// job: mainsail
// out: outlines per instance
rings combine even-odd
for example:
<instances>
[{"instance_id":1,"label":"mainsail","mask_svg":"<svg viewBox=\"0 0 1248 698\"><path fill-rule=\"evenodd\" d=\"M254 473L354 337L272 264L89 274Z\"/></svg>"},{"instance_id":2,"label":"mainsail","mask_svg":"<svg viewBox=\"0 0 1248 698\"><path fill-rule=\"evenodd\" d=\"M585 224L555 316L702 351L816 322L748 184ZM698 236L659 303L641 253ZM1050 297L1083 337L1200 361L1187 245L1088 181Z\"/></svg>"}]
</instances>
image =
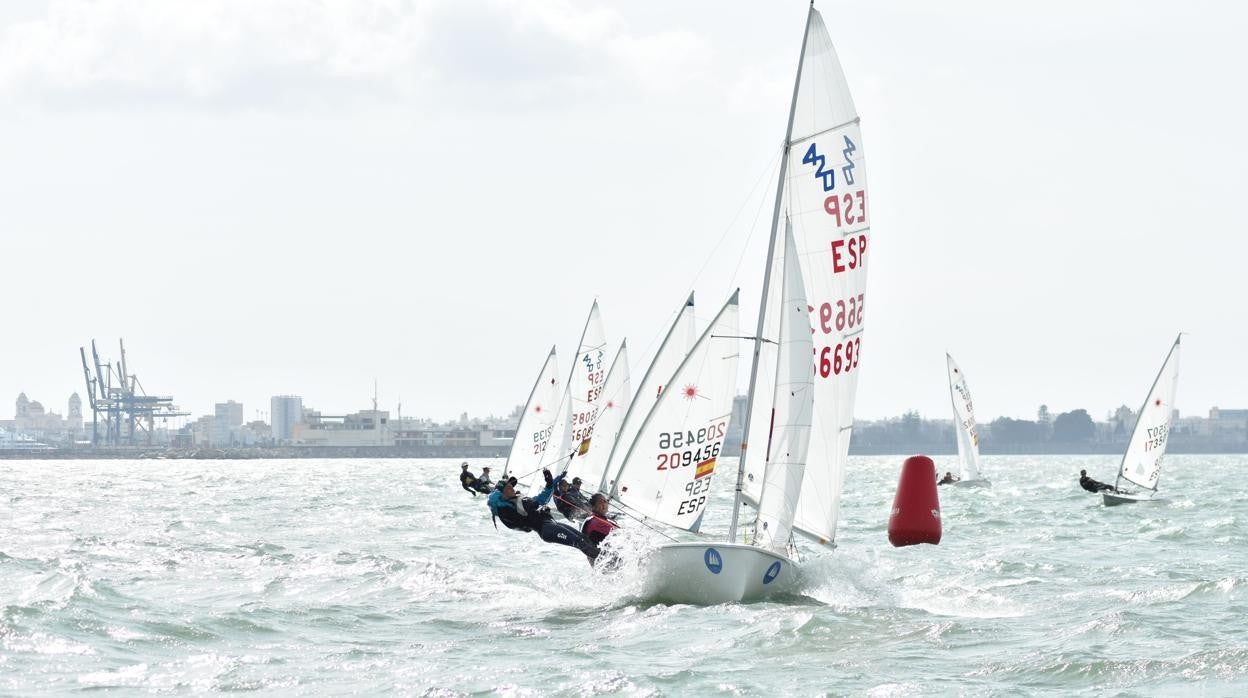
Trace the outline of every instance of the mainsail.
<instances>
[{"instance_id":1,"label":"mainsail","mask_svg":"<svg viewBox=\"0 0 1248 698\"><path fill-rule=\"evenodd\" d=\"M608 458L618 439L623 418L631 399L630 377L627 352L627 341L621 345L608 371L603 390L599 400L597 421L593 424L592 442L587 452L582 456L574 458L568 472L568 478L581 477L587 489L595 487L605 476Z\"/></svg>"},{"instance_id":2,"label":"mainsail","mask_svg":"<svg viewBox=\"0 0 1248 698\"><path fill-rule=\"evenodd\" d=\"M524 406L503 472L504 476L517 473L526 474L540 469L546 461L546 455L553 431L559 416L558 399L561 394L557 373L556 349L552 346Z\"/></svg>"},{"instance_id":3,"label":"mainsail","mask_svg":"<svg viewBox=\"0 0 1248 698\"><path fill-rule=\"evenodd\" d=\"M629 447L610 492L611 496L640 514L678 528L697 532L703 518L717 461L727 432L737 375L738 293L734 292L668 380L667 387L651 405Z\"/></svg>"},{"instance_id":4,"label":"mainsail","mask_svg":"<svg viewBox=\"0 0 1248 698\"><path fill-rule=\"evenodd\" d=\"M1175 341L1152 386L1145 402L1141 408L1127 449L1122 460L1116 485L1118 489L1124 489L1124 483L1147 490L1156 491L1160 474L1162 457L1165 451L1175 406L1179 365L1181 334Z\"/></svg>"},{"instance_id":5,"label":"mainsail","mask_svg":"<svg viewBox=\"0 0 1248 698\"><path fill-rule=\"evenodd\" d=\"M980 480L978 441L977 428L974 416L972 398L964 374L951 356L947 353L947 368L961 471L960 477L962 481Z\"/></svg>"},{"instance_id":6,"label":"mainsail","mask_svg":"<svg viewBox=\"0 0 1248 698\"><path fill-rule=\"evenodd\" d=\"M694 313L694 296L692 292L680 309L642 378L637 390L625 409L616 440L610 447L606 468L598 484L598 491L609 492L620 468L625 454L635 438L646 415L662 394L667 382L697 341Z\"/></svg>"},{"instance_id":7,"label":"mainsail","mask_svg":"<svg viewBox=\"0 0 1248 698\"><path fill-rule=\"evenodd\" d=\"M775 244L780 235L781 208L787 211L803 278L813 334L814 412L801 492L795 513L794 528L825 544L834 541L851 431L862 344L868 243L870 234L865 155L857 115L842 69L818 10L810 9L785 143L773 221L768 266L755 351L757 367L751 369L751 405L743 447L742 496L748 503L760 499L772 426L772 405L760 396L771 394L766 379L778 353L766 344L777 340L780 324L767 316L771 311L767 299L782 293L779 271L783 269L783 251Z\"/></svg>"}]
</instances>

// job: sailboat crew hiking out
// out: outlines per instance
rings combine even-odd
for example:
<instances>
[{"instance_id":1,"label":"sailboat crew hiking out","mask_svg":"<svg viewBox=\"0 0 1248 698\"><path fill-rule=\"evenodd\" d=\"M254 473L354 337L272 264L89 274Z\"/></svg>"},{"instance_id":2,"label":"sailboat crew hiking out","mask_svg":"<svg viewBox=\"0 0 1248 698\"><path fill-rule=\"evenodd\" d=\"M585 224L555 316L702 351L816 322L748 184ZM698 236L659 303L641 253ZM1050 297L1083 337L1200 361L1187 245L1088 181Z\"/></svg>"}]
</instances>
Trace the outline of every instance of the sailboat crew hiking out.
<instances>
[{"instance_id":1,"label":"sailboat crew hiking out","mask_svg":"<svg viewBox=\"0 0 1248 698\"><path fill-rule=\"evenodd\" d=\"M475 497L478 493L487 494L491 491L492 486L488 478L488 468L483 468L483 474L484 480L478 478L468 469L470 465L466 461L461 463L461 472L458 479L462 488L470 493Z\"/></svg>"},{"instance_id":2,"label":"sailboat crew hiking out","mask_svg":"<svg viewBox=\"0 0 1248 698\"><path fill-rule=\"evenodd\" d=\"M592 563L599 555L598 547L573 527L554 521L546 504L563 477L563 473L556 478L550 478L547 487L539 494L531 498L521 498L516 491L515 477L500 481L498 488L488 497L488 505L495 521L502 521L506 528L525 532L536 531L543 541L578 548ZM549 470L543 474L549 478Z\"/></svg>"},{"instance_id":3,"label":"sailboat crew hiking out","mask_svg":"<svg viewBox=\"0 0 1248 698\"><path fill-rule=\"evenodd\" d=\"M1089 492L1096 493L1104 491L1114 491L1114 486L1098 481L1087 475L1086 469L1080 471L1079 483L1081 488Z\"/></svg>"}]
</instances>

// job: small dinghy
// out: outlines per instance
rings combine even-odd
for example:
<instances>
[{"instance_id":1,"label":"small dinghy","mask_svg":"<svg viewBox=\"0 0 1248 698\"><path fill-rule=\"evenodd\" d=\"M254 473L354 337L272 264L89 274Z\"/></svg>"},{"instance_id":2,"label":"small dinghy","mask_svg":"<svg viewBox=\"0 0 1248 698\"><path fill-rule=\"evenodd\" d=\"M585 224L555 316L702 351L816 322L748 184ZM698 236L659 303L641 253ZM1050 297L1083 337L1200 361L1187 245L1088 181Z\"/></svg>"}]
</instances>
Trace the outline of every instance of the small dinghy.
<instances>
[{"instance_id":1,"label":"small dinghy","mask_svg":"<svg viewBox=\"0 0 1248 698\"><path fill-rule=\"evenodd\" d=\"M1175 341L1157 376L1145 402L1139 411L1130 442L1122 460L1114 490L1101 492L1106 507L1152 500L1156 494L1161 467L1161 460L1166 448L1174 409L1179 367L1180 334Z\"/></svg>"}]
</instances>

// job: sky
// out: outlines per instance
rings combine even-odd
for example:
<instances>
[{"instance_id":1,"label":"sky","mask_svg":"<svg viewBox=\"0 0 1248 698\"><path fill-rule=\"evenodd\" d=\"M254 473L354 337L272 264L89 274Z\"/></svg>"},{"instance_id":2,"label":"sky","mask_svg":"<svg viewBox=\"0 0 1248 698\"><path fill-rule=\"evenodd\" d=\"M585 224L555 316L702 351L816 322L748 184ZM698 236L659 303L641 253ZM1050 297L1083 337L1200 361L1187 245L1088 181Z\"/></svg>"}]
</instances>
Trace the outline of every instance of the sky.
<instances>
[{"instance_id":1,"label":"sky","mask_svg":"<svg viewBox=\"0 0 1248 698\"><path fill-rule=\"evenodd\" d=\"M738 286L747 329L757 308L776 167L806 10L806 2L470 0L7 0L0 4L0 281L7 290L0 353L0 416L7 419L19 390L62 413L69 393L84 391L78 348L96 338L106 359L124 337L130 366L150 394L167 394L196 416L229 399L243 402L247 419L266 418L270 395L291 393L328 414L368 408L376 381L382 408L435 419L506 413L524 400L551 344L571 353L591 302L598 299L611 343L628 336L634 375L640 374L683 298L694 289L704 322ZM950 351L968 375L980 421L1086 408L1098 419L1120 404L1139 405L1178 331L1185 335L1177 404L1184 415L1248 405L1246 279L1248 111L1241 69L1248 64L1248 9L1226 2L900 2L818 2L861 115L874 215L857 417L871 420L913 409L928 417L949 417L944 352Z\"/></svg>"}]
</instances>

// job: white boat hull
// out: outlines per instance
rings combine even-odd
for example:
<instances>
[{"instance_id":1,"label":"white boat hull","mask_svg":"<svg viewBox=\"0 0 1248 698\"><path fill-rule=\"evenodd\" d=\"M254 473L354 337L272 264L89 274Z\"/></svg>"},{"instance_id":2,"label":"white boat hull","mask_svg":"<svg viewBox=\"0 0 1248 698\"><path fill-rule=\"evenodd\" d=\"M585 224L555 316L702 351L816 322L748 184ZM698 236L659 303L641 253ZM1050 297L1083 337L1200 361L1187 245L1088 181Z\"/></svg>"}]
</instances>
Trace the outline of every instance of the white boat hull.
<instances>
[{"instance_id":1,"label":"white boat hull","mask_svg":"<svg viewBox=\"0 0 1248 698\"><path fill-rule=\"evenodd\" d=\"M1102 494L1105 506L1112 506L1153 500L1155 493L1151 492L1134 493L1102 491Z\"/></svg>"},{"instance_id":2,"label":"white boat hull","mask_svg":"<svg viewBox=\"0 0 1248 698\"><path fill-rule=\"evenodd\" d=\"M985 478L976 478L978 479L966 480L962 480L952 483L955 486L969 488L991 488L991 482Z\"/></svg>"},{"instance_id":3,"label":"white boat hull","mask_svg":"<svg viewBox=\"0 0 1248 698\"><path fill-rule=\"evenodd\" d=\"M660 602L710 605L759 600L776 594L791 591L796 585L796 568L792 561L783 555L750 545L721 543L676 543L663 546L654 551L648 559L645 592L647 598Z\"/></svg>"}]
</instances>

